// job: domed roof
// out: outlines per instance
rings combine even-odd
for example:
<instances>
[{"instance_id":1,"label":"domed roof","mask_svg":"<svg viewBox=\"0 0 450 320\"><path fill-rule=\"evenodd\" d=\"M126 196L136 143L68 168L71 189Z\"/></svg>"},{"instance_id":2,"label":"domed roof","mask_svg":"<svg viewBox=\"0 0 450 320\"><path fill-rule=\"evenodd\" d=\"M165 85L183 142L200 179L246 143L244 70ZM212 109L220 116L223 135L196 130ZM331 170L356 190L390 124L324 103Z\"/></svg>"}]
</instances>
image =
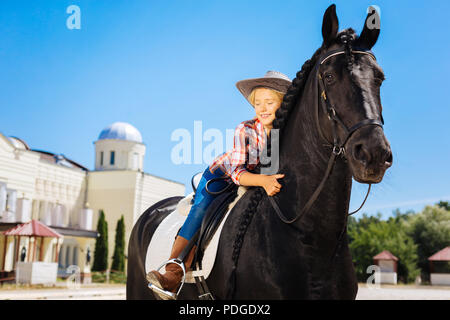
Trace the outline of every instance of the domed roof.
<instances>
[{"instance_id":1,"label":"domed roof","mask_svg":"<svg viewBox=\"0 0 450 320\"><path fill-rule=\"evenodd\" d=\"M142 143L142 137L139 131L135 127L128 123L122 122L116 122L103 129L99 136L98 140L109 139L114 139L132 141Z\"/></svg>"}]
</instances>

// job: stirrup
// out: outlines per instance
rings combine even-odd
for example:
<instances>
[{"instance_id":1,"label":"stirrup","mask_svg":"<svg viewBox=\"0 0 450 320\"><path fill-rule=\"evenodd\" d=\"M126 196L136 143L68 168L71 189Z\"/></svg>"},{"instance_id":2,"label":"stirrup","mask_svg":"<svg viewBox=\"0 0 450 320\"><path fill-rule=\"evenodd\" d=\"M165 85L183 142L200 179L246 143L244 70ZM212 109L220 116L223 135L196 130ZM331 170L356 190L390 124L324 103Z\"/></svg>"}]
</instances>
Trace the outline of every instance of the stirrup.
<instances>
[{"instance_id":1,"label":"stirrup","mask_svg":"<svg viewBox=\"0 0 450 320\"><path fill-rule=\"evenodd\" d=\"M177 300L178 296L180 293L184 284L185 280L186 272L185 267L183 262L177 258L175 258L167 261L161 265L155 270L159 272L163 267L164 267L168 264L173 263L181 267L181 268L183 272L183 276L179 287L177 293L174 293L170 291L165 290L156 286L151 283L148 284L148 287L153 291L159 295L160 294L167 296L173 300Z\"/></svg>"}]
</instances>

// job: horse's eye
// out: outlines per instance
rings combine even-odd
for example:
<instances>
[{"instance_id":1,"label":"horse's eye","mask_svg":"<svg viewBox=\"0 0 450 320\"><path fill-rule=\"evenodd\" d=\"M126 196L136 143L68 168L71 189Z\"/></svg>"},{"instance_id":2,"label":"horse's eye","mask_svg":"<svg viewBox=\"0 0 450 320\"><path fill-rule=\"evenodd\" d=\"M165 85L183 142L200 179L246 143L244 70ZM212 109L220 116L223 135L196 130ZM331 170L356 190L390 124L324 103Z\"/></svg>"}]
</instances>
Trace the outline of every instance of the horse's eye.
<instances>
[{"instance_id":1,"label":"horse's eye","mask_svg":"<svg viewBox=\"0 0 450 320\"><path fill-rule=\"evenodd\" d=\"M333 79L333 75L328 73L329 74L325 74L325 78L327 82L331 82L334 78Z\"/></svg>"}]
</instances>

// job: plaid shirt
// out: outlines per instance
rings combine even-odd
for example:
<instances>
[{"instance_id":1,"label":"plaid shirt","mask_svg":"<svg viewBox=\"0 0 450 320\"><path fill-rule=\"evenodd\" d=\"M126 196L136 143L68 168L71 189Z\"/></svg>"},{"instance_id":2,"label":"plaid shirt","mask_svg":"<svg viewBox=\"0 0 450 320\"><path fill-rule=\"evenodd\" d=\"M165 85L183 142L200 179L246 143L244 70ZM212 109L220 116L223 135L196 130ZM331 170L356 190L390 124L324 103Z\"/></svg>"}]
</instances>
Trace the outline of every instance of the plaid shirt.
<instances>
[{"instance_id":1,"label":"plaid shirt","mask_svg":"<svg viewBox=\"0 0 450 320\"><path fill-rule=\"evenodd\" d=\"M239 179L241 175L249 170L253 170L259 163L259 153L263 150L267 137L262 123L257 119L251 119L253 120L242 121L236 128L234 134L234 145L232 149L216 157L210 166L210 170L213 174L218 167L227 175L232 179L235 184L239 185Z\"/></svg>"}]
</instances>

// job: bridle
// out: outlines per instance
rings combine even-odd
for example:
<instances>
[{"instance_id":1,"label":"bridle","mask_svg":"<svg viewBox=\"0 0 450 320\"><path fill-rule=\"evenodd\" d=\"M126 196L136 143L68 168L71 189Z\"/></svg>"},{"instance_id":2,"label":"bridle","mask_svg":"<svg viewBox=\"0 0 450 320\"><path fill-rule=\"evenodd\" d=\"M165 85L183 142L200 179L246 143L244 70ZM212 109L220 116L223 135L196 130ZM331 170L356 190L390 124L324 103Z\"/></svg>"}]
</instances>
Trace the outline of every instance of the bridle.
<instances>
[{"instance_id":1,"label":"bridle","mask_svg":"<svg viewBox=\"0 0 450 320\"><path fill-rule=\"evenodd\" d=\"M345 125L337 113L327 94L327 88L323 79L322 75L318 72L319 87L321 92L320 96L321 100L319 103L324 109L325 114L327 114L328 118L332 123L333 143L330 143L323 135L319 122L317 112L316 113L316 125L321 136L329 145L333 147L326 171L320 183L300 213L291 220L287 219L282 212L273 196L268 197L280 220L287 224L291 224L301 218L311 207L321 192L338 156L343 157L346 162L345 150L345 146L351 135L359 129L366 126L373 125L380 126L382 129L385 122L373 119L364 119L353 126L349 128ZM347 53L345 48L341 48L327 52L319 61L319 67L328 59L334 56ZM338 124L342 127L347 134L341 144L337 131ZM368 50L352 50L352 53L365 54L376 60L374 54ZM371 184L369 183L368 191L361 206L356 210L347 215L351 215L357 212L362 208L366 201L371 189ZM325 103L321 103L323 99Z\"/></svg>"},{"instance_id":2,"label":"bridle","mask_svg":"<svg viewBox=\"0 0 450 320\"><path fill-rule=\"evenodd\" d=\"M365 126L370 125L377 125L383 128L384 122L383 120L381 121L373 119L365 119L353 126L349 129L343 122L338 115L334 107L331 103L326 93L326 87L325 83L321 74L319 72L318 76L321 93L320 95L323 100L326 104L321 103L324 109L324 112L328 115L328 119L332 121L333 135L333 153L336 153L336 155L345 154L345 145L348 140L353 133L359 129ZM330 52L320 62L320 66L329 58L341 54L345 54L345 50L341 49L337 49ZM342 143L337 142L339 138L336 132L336 124L338 124L343 128L346 133L346 137ZM368 55L374 59L377 60L371 51L352 50L352 53L364 54ZM316 119L318 130L323 139L331 145L331 144L324 136L322 132L320 124L318 122L318 116Z\"/></svg>"}]
</instances>

